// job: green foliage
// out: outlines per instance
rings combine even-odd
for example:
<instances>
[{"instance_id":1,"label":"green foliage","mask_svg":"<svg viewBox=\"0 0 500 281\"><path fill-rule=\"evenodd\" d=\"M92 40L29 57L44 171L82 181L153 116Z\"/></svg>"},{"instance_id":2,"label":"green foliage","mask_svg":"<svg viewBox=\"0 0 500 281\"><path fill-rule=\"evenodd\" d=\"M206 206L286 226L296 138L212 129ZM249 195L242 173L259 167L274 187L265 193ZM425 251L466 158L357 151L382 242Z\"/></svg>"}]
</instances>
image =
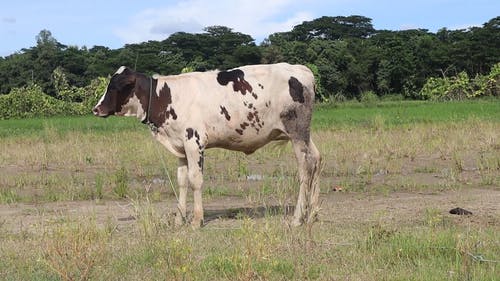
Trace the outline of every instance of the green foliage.
<instances>
[{"instance_id":1,"label":"green foliage","mask_svg":"<svg viewBox=\"0 0 500 281\"><path fill-rule=\"evenodd\" d=\"M474 79L470 79L466 72L461 72L456 76L451 77L435 78L433 77L429 78L422 88L419 94L421 99L440 100L460 100L485 96L498 96L500 92L500 63L496 63L492 68L489 74L485 75L477 75Z\"/></svg>"},{"instance_id":2,"label":"green foliage","mask_svg":"<svg viewBox=\"0 0 500 281\"><path fill-rule=\"evenodd\" d=\"M319 99L317 100L322 101L328 101L328 98L323 94L324 92L324 88L323 90L321 75L317 66L313 64L307 64L307 67L313 72L315 79L315 91L316 95Z\"/></svg>"},{"instance_id":3,"label":"green foliage","mask_svg":"<svg viewBox=\"0 0 500 281\"><path fill-rule=\"evenodd\" d=\"M56 90L56 97L50 96L43 91L42 87L37 84L30 84L26 86L18 88L13 88L9 94L5 95L0 95L0 119L21 118L25 118L60 115L80 115L89 114L92 108L96 103L104 91L109 79L100 77L91 81L90 85L83 87L70 86L63 69L59 67L54 70L53 79Z\"/></svg>"},{"instance_id":4,"label":"green foliage","mask_svg":"<svg viewBox=\"0 0 500 281\"><path fill-rule=\"evenodd\" d=\"M194 67L188 66L186 67L184 67L181 71L181 73L189 73L194 71L195 70Z\"/></svg>"},{"instance_id":5,"label":"green foliage","mask_svg":"<svg viewBox=\"0 0 500 281\"><path fill-rule=\"evenodd\" d=\"M20 88L14 88L10 94L0 96L0 119L19 118L29 118L37 116L68 115L82 114L84 110L80 104L75 104L56 99L45 94L40 86L36 84L31 84Z\"/></svg>"},{"instance_id":6,"label":"green foliage","mask_svg":"<svg viewBox=\"0 0 500 281\"><path fill-rule=\"evenodd\" d=\"M362 93L360 101L364 104L368 106L372 106L377 104L379 100L378 96L372 91L367 91Z\"/></svg>"}]
</instances>

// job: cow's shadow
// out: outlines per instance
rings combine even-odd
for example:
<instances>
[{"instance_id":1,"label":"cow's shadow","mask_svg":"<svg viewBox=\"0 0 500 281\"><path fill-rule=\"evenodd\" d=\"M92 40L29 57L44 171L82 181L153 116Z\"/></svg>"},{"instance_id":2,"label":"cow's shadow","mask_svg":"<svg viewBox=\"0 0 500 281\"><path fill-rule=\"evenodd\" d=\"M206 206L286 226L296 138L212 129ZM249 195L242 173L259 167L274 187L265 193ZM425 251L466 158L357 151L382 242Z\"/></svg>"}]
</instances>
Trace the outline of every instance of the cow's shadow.
<instances>
[{"instance_id":1,"label":"cow's shadow","mask_svg":"<svg viewBox=\"0 0 500 281\"><path fill-rule=\"evenodd\" d=\"M217 220L222 219L234 219L253 218L251 219L261 218L269 216L287 216L294 213L295 206L289 205L276 205L274 206L268 206L246 207L237 208L217 209L209 209L204 211L204 224Z\"/></svg>"}]
</instances>

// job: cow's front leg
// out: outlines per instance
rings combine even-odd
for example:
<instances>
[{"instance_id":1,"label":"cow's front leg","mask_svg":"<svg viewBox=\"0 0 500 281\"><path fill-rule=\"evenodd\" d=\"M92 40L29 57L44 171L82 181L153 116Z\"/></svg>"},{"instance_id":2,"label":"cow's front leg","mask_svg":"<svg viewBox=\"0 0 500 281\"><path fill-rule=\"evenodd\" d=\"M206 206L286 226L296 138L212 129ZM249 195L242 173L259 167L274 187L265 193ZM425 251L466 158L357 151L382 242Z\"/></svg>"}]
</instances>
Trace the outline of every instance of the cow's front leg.
<instances>
[{"instance_id":1,"label":"cow's front leg","mask_svg":"<svg viewBox=\"0 0 500 281\"><path fill-rule=\"evenodd\" d=\"M177 172L177 180L179 188L179 195L176 215L175 220L175 225L183 225L186 220L186 208L187 190L189 181L188 180L188 163L186 158L180 158L179 160Z\"/></svg>"},{"instance_id":2,"label":"cow's front leg","mask_svg":"<svg viewBox=\"0 0 500 281\"><path fill-rule=\"evenodd\" d=\"M203 212L202 197L203 171L204 153L204 145L205 141L202 137L200 133L195 130L189 129L187 131L187 139L184 146L188 167L188 181L193 191L194 199L194 204L192 226L196 228L202 226L204 216Z\"/></svg>"},{"instance_id":3,"label":"cow's front leg","mask_svg":"<svg viewBox=\"0 0 500 281\"><path fill-rule=\"evenodd\" d=\"M200 227L203 223L204 213L203 215L202 194L203 175L202 173L203 151L198 151L188 154L193 154L190 156L188 156L188 177L190 185L193 191L194 201L193 217L192 224L194 228Z\"/></svg>"}]
</instances>

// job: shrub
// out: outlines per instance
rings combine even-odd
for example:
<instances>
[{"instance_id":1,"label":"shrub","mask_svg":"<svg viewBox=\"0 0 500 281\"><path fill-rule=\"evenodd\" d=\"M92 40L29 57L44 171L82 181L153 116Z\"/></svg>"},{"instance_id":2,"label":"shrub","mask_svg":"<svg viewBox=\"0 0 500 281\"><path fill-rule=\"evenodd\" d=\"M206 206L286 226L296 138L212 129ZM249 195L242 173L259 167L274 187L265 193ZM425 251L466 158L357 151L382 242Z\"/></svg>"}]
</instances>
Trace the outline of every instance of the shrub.
<instances>
[{"instance_id":1,"label":"shrub","mask_svg":"<svg viewBox=\"0 0 500 281\"><path fill-rule=\"evenodd\" d=\"M377 104L379 100L378 96L372 91L366 91L361 94L360 102L361 101L364 105L371 106Z\"/></svg>"},{"instance_id":2,"label":"shrub","mask_svg":"<svg viewBox=\"0 0 500 281\"><path fill-rule=\"evenodd\" d=\"M307 64L307 66L312 72L314 76L315 80L315 91L316 99L317 101L328 102L329 99L326 97L324 89L322 85L322 84L321 74L318 68L315 64Z\"/></svg>"},{"instance_id":3,"label":"shrub","mask_svg":"<svg viewBox=\"0 0 500 281\"><path fill-rule=\"evenodd\" d=\"M0 96L0 119L19 118L27 118L39 116L62 115L62 114L73 115L80 114L84 111L82 104L75 104L56 99L45 94L40 86L36 84L31 84L21 88L15 88L7 95Z\"/></svg>"},{"instance_id":4,"label":"shrub","mask_svg":"<svg viewBox=\"0 0 500 281\"><path fill-rule=\"evenodd\" d=\"M62 74L56 69L54 73L57 97L52 97L44 93L41 87L36 84L32 84L19 88L13 88L9 94L5 95L0 95L0 119L23 118L27 118L60 115L80 115L89 114L92 108L97 102L101 95L105 89L109 79L101 77L93 80L90 85L82 88L74 87L70 87Z\"/></svg>"},{"instance_id":5,"label":"shrub","mask_svg":"<svg viewBox=\"0 0 500 281\"><path fill-rule=\"evenodd\" d=\"M419 95L421 99L436 100L460 100L485 96L498 96L500 92L500 63L496 63L492 68L488 75L477 75L474 79L470 79L466 72L460 72L457 76L438 78L432 77L428 79L420 91Z\"/></svg>"}]
</instances>

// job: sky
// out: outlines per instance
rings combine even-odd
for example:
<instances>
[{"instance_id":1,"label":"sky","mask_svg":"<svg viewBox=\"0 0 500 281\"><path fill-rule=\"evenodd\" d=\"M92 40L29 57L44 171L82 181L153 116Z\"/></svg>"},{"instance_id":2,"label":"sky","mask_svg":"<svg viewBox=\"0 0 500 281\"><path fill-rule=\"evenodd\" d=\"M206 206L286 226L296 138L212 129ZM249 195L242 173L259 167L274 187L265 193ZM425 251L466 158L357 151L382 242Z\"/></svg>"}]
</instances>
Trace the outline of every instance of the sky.
<instances>
[{"instance_id":1,"label":"sky","mask_svg":"<svg viewBox=\"0 0 500 281\"><path fill-rule=\"evenodd\" d=\"M451 29L463 29L473 26L480 26L491 19L500 15L500 0L410 0L266 0L70 0L25 0L21 2L5 1L0 11L0 56L5 56L36 45L36 37L42 29L49 30L57 41L65 45L83 47L104 46L114 49L122 47L126 44L144 42L150 40L165 40L170 34L180 31L192 33L203 32L204 27L218 25L230 27L233 31L251 35L258 45L272 33L292 30L295 25L324 16L340 16L359 15L371 18L374 29L400 30L422 28L434 32L444 27Z\"/></svg>"}]
</instances>

